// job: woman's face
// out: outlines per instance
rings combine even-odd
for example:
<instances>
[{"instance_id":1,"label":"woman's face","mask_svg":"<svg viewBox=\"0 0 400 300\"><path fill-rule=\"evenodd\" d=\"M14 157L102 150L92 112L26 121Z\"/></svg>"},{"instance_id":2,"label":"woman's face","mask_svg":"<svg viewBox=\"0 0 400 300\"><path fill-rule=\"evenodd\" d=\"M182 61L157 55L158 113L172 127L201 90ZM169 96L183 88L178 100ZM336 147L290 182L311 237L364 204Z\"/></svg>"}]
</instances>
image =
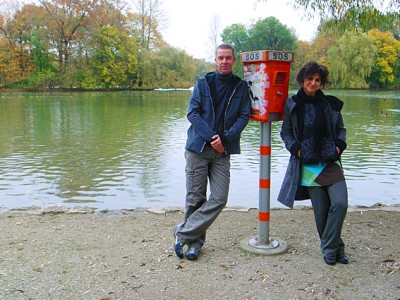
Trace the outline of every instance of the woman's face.
<instances>
[{"instance_id":1,"label":"woman's face","mask_svg":"<svg viewBox=\"0 0 400 300\"><path fill-rule=\"evenodd\" d=\"M304 92L309 96L314 96L316 92L317 92L321 85L321 81L320 74L316 73L315 73L304 79L303 88Z\"/></svg>"}]
</instances>

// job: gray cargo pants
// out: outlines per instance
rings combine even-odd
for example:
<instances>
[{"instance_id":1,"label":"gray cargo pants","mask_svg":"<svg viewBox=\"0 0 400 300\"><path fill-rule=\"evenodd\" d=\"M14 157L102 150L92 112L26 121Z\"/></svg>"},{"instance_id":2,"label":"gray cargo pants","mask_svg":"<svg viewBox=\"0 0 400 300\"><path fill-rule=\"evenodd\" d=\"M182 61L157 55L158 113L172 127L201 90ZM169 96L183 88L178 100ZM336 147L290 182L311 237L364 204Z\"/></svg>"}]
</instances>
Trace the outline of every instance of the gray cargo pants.
<instances>
[{"instance_id":1,"label":"gray cargo pants","mask_svg":"<svg viewBox=\"0 0 400 300\"><path fill-rule=\"evenodd\" d=\"M186 183L187 193L186 197L184 221L174 227L175 234L183 244L187 244L190 247L195 247L199 249L204 245L206 236L206 231L218 216L226 205L228 199L228 195L230 180L230 156L226 154L218 154L210 145L206 145L202 153L198 154L194 152L185 150L186 166ZM210 184L210 195L208 201L206 197L208 179Z\"/></svg>"}]
</instances>

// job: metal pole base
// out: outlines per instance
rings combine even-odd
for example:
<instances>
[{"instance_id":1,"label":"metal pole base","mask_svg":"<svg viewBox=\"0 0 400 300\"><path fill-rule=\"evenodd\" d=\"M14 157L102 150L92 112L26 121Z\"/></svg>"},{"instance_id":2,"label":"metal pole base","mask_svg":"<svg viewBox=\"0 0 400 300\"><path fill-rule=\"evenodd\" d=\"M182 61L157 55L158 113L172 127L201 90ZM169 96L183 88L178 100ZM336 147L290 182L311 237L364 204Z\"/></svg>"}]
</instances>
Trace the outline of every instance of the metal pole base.
<instances>
[{"instance_id":1,"label":"metal pole base","mask_svg":"<svg viewBox=\"0 0 400 300\"><path fill-rule=\"evenodd\" d=\"M281 240L270 238L268 244L259 244L258 242L258 238L253 236L250 240L242 241L239 246L243 251L255 254L264 255L276 255L286 253L288 249L288 246L286 242Z\"/></svg>"}]
</instances>

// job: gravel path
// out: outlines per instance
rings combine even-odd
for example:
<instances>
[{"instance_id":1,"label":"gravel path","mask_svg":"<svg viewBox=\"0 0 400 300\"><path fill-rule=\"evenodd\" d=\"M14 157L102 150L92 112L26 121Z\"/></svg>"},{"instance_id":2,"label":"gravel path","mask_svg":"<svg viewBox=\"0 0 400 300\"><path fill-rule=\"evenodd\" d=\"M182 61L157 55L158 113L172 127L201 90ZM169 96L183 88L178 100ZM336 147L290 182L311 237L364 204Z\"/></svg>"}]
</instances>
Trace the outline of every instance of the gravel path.
<instances>
[{"instance_id":1,"label":"gravel path","mask_svg":"<svg viewBox=\"0 0 400 300\"><path fill-rule=\"evenodd\" d=\"M320 255L318 238L312 212L309 208L297 208L293 210L279 209L271 211L270 235L288 243L288 252L276 256L248 254L239 249L240 242L249 239L258 233L257 210L225 210L207 232L207 241L198 260L193 262L175 257L172 247L173 242L172 227L182 220L182 211L178 209L164 210L143 210L108 212L94 212L88 209L34 209L9 211L0 215L0 299L400 299L400 207L353 209L348 213L343 230L343 236L351 264L330 266L324 263Z\"/></svg>"}]
</instances>

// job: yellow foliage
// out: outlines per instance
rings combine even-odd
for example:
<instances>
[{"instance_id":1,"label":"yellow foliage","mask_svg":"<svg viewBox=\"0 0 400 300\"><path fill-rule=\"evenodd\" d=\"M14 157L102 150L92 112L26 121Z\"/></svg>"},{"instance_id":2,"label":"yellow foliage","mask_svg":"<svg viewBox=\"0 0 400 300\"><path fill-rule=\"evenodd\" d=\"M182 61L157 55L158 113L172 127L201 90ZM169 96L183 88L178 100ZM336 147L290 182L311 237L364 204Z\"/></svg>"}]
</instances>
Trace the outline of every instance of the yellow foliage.
<instances>
[{"instance_id":1,"label":"yellow foliage","mask_svg":"<svg viewBox=\"0 0 400 300\"><path fill-rule=\"evenodd\" d=\"M376 61L374 65L374 70L378 77L379 82L384 85L393 83L395 79L394 72L394 66L399 56L400 48L400 42L389 32L382 32L376 29L368 31L368 35L374 38L374 42L378 50L377 55Z\"/></svg>"}]
</instances>

